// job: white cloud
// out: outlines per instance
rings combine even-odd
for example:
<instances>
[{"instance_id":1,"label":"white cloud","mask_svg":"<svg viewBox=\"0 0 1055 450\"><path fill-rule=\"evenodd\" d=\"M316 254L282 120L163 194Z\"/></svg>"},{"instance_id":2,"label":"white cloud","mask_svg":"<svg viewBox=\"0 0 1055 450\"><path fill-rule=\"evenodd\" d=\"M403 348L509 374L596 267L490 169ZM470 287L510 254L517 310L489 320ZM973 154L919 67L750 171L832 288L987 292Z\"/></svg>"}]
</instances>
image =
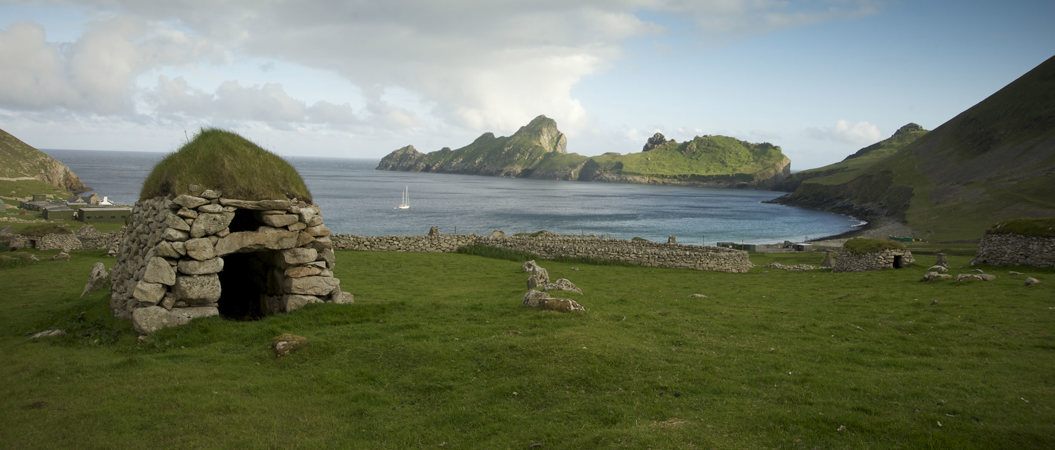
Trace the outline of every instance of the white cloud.
<instances>
[{"instance_id":1,"label":"white cloud","mask_svg":"<svg viewBox=\"0 0 1055 450\"><path fill-rule=\"evenodd\" d=\"M76 42L48 42L43 27L32 22L15 22L0 34L0 109L37 111L62 110L93 114L155 119L160 123L191 118L216 122L252 121L296 128L300 124L327 124L364 131L385 132L457 129L474 135L486 130L509 134L538 114L550 115L572 138L591 127L591 115L572 91L587 76L600 73L619 61L628 40L672 31L642 12L686 18L703 34L739 36L868 14L873 8L870 0L818 0L804 4L775 0L582 0L538 0L527 2L400 0L373 2L276 0L262 4L254 0L172 0L160 3L131 0L84 0L76 4L91 19ZM352 106L345 94L306 100L301 86L313 84L313 79L282 77L284 65L300 67L342 77L364 104ZM837 132L847 136L863 132L852 127ZM252 77L226 76L253 71ZM199 76L218 71L224 75Z\"/></svg>"},{"instance_id":2,"label":"white cloud","mask_svg":"<svg viewBox=\"0 0 1055 450\"><path fill-rule=\"evenodd\" d=\"M13 24L5 30L0 30L0 77L3 81L0 85L0 104L19 109L37 110L55 106L69 107L76 103L77 93L66 74L66 62L60 53L58 46L45 42L45 29L32 21L23 20Z\"/></svg>"},{"instance_id":3,"label":"white cloud","mask_svg":"<svg viewBox=\"0 0 1055 450\"><path fill-rule=\"evenodd\" d=\"M878 127L875 125L865 121L854 123L844 119L839 119L832 127L817 127L808 129L807 134L817 139L833 141L857 145L866 145L874 143L881 139L882 135Z\"/></svg>"}]
</instances>

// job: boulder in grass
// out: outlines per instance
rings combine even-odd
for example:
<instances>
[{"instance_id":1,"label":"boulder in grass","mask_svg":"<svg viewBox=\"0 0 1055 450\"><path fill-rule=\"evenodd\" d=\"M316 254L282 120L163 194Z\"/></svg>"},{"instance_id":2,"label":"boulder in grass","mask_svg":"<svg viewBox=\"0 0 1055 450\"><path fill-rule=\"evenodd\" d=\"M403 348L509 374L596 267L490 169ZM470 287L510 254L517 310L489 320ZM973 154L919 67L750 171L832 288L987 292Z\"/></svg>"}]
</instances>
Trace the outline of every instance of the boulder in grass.
<instances>
[{"instance_id":1,"label":"boulder in grass","mask_svg":"<svg viewBox=\"0 0 1055 450\"><path fill-rule=\"evenodd\" d=\"M277 357L281 357L286 356L304 347L308 342L307 338L287 333L283 333L273 339L271 347Z\"/></svg>"}]
</instances>

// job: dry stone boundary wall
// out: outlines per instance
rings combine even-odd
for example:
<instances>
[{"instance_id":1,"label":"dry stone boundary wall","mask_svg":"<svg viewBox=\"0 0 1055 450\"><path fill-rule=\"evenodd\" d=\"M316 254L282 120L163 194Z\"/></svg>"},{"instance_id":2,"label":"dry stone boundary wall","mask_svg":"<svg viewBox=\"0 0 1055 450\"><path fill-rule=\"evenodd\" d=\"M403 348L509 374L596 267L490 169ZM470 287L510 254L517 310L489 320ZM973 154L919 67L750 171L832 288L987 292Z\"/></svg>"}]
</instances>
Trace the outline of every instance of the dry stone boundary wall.
<instances>
[{"instance_id":1,"label":"dry stone boundary wall","mask_svg":"<svg viewBox=\"0 0 1055 450\"><path fill-rule=\"evenodd\" d=\"M981 264L1003 266L1011 266L1024 265L1038 267L1055 267L1055 238L1050 237L1027 236L1015 234L1002 234L987 233L982 237L975 257L972 261L971 265Z\"/></svg>"},{"instance_id":2,"label":"dry stone boundary wall","mask_svg":"<svg viewBox=\"0 0 1055 450\"><path fill-rule=\"evenodd\" d=\"M350 250L420 252L454 252L461 246L475 244L530 253L544 259L551 259L563 257L618 261L650 267L683 268L741 273L746 272L753 266L747 252L723 248L673 244L591 237L548 235L533 237L483 237L476 235L381 236L361 236L335 233L332 237L335 249Z\"/></svg>"}]
</instances>

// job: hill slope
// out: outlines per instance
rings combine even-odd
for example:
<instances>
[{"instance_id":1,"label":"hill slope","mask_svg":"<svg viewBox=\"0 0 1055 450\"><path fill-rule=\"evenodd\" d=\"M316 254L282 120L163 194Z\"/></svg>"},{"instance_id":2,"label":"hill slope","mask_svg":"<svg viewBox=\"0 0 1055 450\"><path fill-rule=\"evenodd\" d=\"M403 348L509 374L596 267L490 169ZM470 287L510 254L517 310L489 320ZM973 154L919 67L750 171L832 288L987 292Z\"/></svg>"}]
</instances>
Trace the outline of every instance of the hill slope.
<instances>
[{"instance_id":1,"label":"hill slope","mask_svg":"<svg viewBox=\"0 0 1055 450\"><path fill-rule=\"evenodd\" d=\"M569 180L659 184L680 184L721 187L751 187L768 188L787 177L791 163L778 147L768 143L754 144L723 136L704 136L682 143L667 140L659 133L652 137L641 152L624 155L613 153L592 157L566 153L566 136L557 129L555 121L541 115L509 137L496 137L491 133L486 133L467 146L454 150L448 148L424 154L409 146L396 150L383 158L376 169L385 170L416 171Z\"/></svg>"},{"instance_id":2,"label":"hill slope","mask_svg":"<svg viewBox=\"0 0 1055 450\"><path fill-rule=\"evenodd\" d=\"M854 214L870 220L892 219L905 223L922 236L938 240L978 238L988 226L1003 218L1055 216L1055 116L1055 58L1051 58L989 97L933 130L902 144L891 143L887 151L859 152L867 165L854 158L803 174L793 192L776 200L780 203ZM907 138L922 130L917 130L903 137Z\"/></svg>"},{"instance_id":3,"label":"hill slope","mask_svg":"<svg viewBox=\"0 0 1055 450\"><path fill-rule=\"evenodd\" d=\"M29 145L3 130L0 131L0 178L11 180L26 179L35 179L76 194L90 190L70 169L59 161Z\"/></svg>"}]
</instances>

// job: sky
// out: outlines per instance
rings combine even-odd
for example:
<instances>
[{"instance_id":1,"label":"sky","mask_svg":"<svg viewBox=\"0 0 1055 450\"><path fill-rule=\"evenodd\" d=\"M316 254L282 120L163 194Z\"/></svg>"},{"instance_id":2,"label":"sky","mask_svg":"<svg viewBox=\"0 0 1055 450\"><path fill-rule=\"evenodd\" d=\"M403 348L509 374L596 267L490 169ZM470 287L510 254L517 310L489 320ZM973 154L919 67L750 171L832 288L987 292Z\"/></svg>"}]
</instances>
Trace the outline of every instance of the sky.
<instances>
[{"instance_id":1,"label":"sky","mask_svg":"<svg viewBox=\"0 0 1055 450\"><path fill-rule=\"evenodd\" d=\"M408 144L423 152L465 146L486 131L506 137L538 115L552 117L568 138L567 151L585 155L638 152L653 132L680 141L708 134L779 145L797 171L833 163L913 122L931 130L980 101L1055 54L1055 3L1051 1L833 0L309 0L52 0L0 1L0 127L36 148L172 152L203 128L229 129L280 155L378 159Z\"/></svg>"}]
</instances>

